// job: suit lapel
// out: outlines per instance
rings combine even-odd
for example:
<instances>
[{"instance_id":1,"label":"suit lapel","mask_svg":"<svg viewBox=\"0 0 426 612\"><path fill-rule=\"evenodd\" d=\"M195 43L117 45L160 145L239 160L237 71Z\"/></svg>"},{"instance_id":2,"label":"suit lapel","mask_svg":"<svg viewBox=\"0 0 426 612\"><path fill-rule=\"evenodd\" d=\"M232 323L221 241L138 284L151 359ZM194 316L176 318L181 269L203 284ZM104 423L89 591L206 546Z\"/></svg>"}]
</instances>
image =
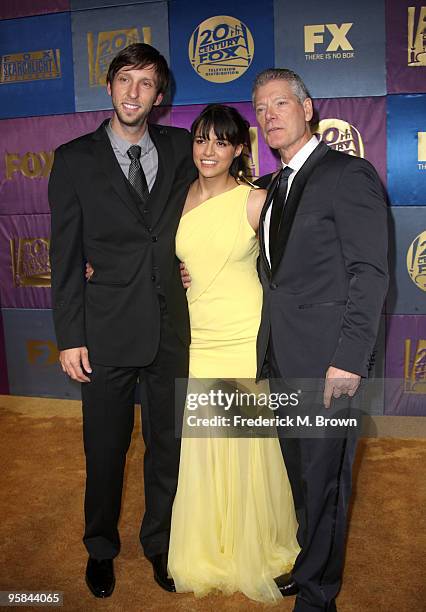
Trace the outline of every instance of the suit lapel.
<instances>
[{"instance_id":1,"label":"suit lapel","mask_svg":"<svg viewBox=\"0 0 426 612\"><path fill-rule=\"evenodd\" d=\"M265 201L260 217L259 222L259 241L260 251L265 268L270 275L270 265L266 253L264 235L264 222L267 211L269 209L278 179L279 171L275 176L269 175L260 179L256 183L257 185L261 179L264 186L268 188L268 192Z\"/></svg>"},{"instance_id":2,"label":"suit lapel","mask_svg":"<svg viewBox=\"0 0 426 612\"><path fill-rule=\"evenodd\" d=\"M144 217L138 202L138 197L127 180L116 158L108 136L105 130L105 126L109 120L106 120L93 135L94 143L94 153L98 164L105 174L112 188L131 212L141 221L145 223Z\"/></svg>"},{"instance_id":3,"label":"suit lapel","mask_svg":"<svg viewBox=\"0 0 426 612\"><path fill-rule=\"evenodd\" d=\"M167 129L165 126L149 125L149 132L158 154L158 169L156 179L150 194L148 202L153 226L157 223L167 203L174 179L175 165L174 155Z\"/></svg>"},{"instance_id":4,"label":"suit lapel","mask_svg":"<svg viewBox=\"0 0 426 612\"><path fill-rule=\"evenodd\" d=\"M306 183L314 168L327 153L330 147L321 142L314 150L297 173L293 181L286 201L277 239L277 244L273 259L272 275L275 273L283 257L288 241L293 223Z\"/></svg>"}]
</instances>

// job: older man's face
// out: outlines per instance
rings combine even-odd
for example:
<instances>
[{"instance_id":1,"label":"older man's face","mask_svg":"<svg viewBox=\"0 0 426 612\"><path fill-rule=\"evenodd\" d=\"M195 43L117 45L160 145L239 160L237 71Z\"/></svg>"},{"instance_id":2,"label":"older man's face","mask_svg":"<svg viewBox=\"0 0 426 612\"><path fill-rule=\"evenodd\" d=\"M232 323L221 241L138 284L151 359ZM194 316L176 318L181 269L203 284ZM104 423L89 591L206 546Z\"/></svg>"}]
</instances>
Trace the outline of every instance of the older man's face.
<instances>
[{"instance_id":1,"label":"older man's face","mask_svg":"<svg viewBox=\"0 0 426 612\"><path fill-rule=\"evenodd\" d=\"M266 142L271 148L279 150L283 159L290 160L311 137L309 122L312 117L312 102L308 97L302 104L293 92L290 83L284 80L274 79L256 89L254 97L254 104L257 120L261 128Z\"/></svg>"}]
</instances>

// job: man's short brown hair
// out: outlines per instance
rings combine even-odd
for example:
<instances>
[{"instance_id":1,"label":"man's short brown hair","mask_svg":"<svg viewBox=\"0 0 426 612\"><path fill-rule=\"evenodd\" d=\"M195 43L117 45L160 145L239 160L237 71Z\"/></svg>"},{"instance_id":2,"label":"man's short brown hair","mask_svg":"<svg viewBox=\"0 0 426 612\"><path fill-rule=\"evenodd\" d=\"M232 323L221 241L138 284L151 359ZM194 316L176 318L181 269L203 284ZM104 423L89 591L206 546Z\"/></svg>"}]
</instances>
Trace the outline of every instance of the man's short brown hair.
<instances>
[{"instance_id":1,"label":"man's short brown hair","mask_svg":"<svg viewBox=\"0 0 426 612\"><path fill-rule=\"evenodd\" d=\"M157 93L165 93L168 86L170 73L167 62L163 55L155 48L145 43L134 43L120 51L110 64L106 78L107 83L112 84L115 76L121 68L128 67L134 69L141 69L147 67L153 67L156 73L157 87Z\"/></svg>"}]
</instances>

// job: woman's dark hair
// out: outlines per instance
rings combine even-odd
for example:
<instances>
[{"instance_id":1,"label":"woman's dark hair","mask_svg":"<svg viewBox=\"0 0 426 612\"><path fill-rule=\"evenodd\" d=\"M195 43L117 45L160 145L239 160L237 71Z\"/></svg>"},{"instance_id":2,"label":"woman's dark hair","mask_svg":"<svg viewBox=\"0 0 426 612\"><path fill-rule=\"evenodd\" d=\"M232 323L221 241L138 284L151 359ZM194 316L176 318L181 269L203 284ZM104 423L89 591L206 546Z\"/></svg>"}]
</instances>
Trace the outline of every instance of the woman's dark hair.
<instances>
[{"instance_id":1,"label":"woman's dark hair","mask_svg":"<svg viewBox=\"0 0 426 612\"><path fill-rule=\"evenodd\" d=\"M141 69L147 67L154 67L157 79L157 93L165 93L169 80L169 69L166 59L161 55L157 49L145 43L135 43L128 46L119 52L112 61L107 72L106 81L111 85L117 72L124 67L136 69Z\"/></svg>"},{"instance_id":2,"label":"woman's dark hair","mask_svg":"<svg viewBox=\"0 0 426 612\"><path fill-rule=\"evenodd\" d=\"M249 129L250 125L234 107L220 104L211 104L206 107L195 120L191 127L191 133L193 140L197 135L208 140L212 128L218 140L225 140L229 142L234 146L242 145L247 147L249 151L251 150ZM244 162L243 155L241 154L235 158L230 168L230 174L236 178L241 169L246 174L246 168Z\"/></svg>"}]
</instances>

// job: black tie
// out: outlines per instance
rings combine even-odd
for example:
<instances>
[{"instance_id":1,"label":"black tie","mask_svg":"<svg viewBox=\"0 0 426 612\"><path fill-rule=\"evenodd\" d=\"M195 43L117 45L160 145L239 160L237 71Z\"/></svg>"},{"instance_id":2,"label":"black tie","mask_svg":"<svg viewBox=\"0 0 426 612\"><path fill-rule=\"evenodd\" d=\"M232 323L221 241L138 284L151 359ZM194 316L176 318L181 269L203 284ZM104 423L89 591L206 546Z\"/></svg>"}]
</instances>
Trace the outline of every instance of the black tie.
<instances>
[{"instance_id":1,"label":"black tie","mask_svg":"<svg viewBox=\"0 0 426 612\"><path fill-rule=\"evenodd\" d=\"M140 162L141 148L139 145L133 145L128 149L127 154L131 160L128 177L129 181L143 201L146 202L149 195L147 181Z\"/></svg>"},{"instance_id":2,"label":"black tie","mask_svg":"<svg viewBox=\"0 0 426 612\"><path fill-rule=\"evenodd\" d=\"M288 183L288 179L294 170L288 166L287 166L281 170L273 196L273 201L271 213L269 233L269 246L270 260L272 261L274 252L276 247L276 243L282 217L283 210L285 205Z\"/></svg>"}]
</instances>

